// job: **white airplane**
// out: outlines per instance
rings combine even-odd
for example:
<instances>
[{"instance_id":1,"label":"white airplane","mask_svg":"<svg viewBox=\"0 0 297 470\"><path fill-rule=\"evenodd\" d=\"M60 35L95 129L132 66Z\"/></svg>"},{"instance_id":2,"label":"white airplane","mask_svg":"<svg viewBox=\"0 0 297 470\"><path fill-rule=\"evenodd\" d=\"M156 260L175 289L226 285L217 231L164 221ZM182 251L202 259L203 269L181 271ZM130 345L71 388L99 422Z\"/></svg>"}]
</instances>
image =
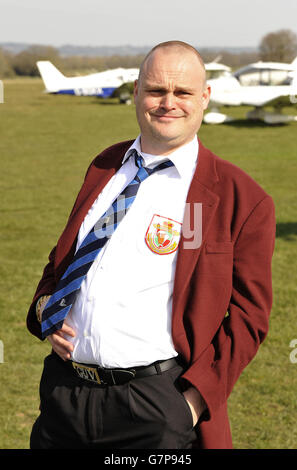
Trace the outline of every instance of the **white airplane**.
<instances>
[{"instance_id":1,"label":"white airplane","mask_svg":"<svg viewBox=\"0 0 297 470\"><path fill-rule=\"evenodd\" d=\"M282 123L290 121L297 121L297 116L289 116L282 113L282 107L297 104L297 57L291 64L271 62L258 62L241 68L233 74L226 71L224 75L218 78L209 79L208 83L211 87L211 98L209 106L209 112L204 115L204 122L210 124L217 124L234 120L229 116L218 111L220 106L239 106L243 105L255 107L246 114L247 119L253 119L262 120L269 124L273 124ZM274 107L274 112L269 112L263 107L270 106Z\"/></svg>"},{"instance_id":2,"label":"white airplane","mask_svg":"<svg viewBox=\"0 0 297 470\"><path fill-rule=\"evenodd\" d=\"M115 91L124 84L135 81L138 77L139 69L135 68L126 69L122 68L118 68L97 73L90 74L85 76L69 77L64 76L50 61L38 61L37 66L44 83L46 93L61 94L67 94L79 96L94 96L106 98L113 96ZM121 102L125 102L128 104L132 101L128 93L124 91L119 96Z\"/></svg>"}]
</instances>

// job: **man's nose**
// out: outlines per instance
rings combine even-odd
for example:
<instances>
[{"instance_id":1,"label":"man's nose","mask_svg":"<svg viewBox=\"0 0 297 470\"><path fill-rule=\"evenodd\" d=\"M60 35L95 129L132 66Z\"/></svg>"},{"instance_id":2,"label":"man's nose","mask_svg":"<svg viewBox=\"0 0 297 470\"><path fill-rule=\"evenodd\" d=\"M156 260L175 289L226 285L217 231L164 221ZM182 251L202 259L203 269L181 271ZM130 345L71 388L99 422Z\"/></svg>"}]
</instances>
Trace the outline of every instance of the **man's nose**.
<instances>
[{"instance_id":1,"label":"man's nose","mask_svg":"<svg viewBox=\"0 0 297 470\"><path fill-rule=\"evenodd\" d=\"M161 103L162 108L167 110L174 109L176 106L175 97L173 93L165 93L162 98Z\"/></svg>"}]
</instances>

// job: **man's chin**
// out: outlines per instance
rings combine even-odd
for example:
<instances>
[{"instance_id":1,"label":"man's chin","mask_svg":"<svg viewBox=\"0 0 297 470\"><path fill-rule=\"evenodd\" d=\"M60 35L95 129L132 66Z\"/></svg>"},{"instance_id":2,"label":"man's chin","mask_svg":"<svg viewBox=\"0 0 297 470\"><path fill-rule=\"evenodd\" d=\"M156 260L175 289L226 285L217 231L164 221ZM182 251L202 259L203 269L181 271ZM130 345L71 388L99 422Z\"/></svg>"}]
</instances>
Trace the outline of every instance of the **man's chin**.
<instances>
[{"instance_id":1,"label":"man's chin","mask_svg":"<svg viewBox=\"0 0 297 470\"><path fill-rule=\"evenodd\" d=\"M160 151L162 148L163 154L165 150L166 151L171 152L185 144L188 141L186 140L180 136L165 134L157 134L159 135L155 136L155 141L157 145L159 145Z\"/></svg>"},{"instance_id":2,"label":"man's chin","mask_svg":"<svg viewBox=\"0 0 297 470\"><path fill-rule=\"evenodd\" d=\"M183 137L178 134L169 132L156 132L154 135L157 140L167 142L177 142L184 139L181 138Z\"/></svg>"}]
</instances>

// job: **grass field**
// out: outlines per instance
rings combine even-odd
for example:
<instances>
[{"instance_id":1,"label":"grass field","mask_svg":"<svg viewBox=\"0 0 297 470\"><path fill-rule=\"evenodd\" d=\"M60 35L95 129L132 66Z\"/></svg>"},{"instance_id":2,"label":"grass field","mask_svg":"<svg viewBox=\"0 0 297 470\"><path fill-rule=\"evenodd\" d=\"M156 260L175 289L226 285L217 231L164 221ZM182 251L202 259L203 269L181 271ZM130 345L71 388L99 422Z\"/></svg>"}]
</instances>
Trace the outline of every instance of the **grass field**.
<instances>
[{"instance_id":1,"label":"grass field","mask_svg":"<svg viewBox=\"0 0 297 470\"><path fill-rule=\"evenodd\" d=\"M48 342L42 343L27 332L25 324L26 313L46 262L49 251L55 243L65 223L89 163L102 149L115 142L134 137L138 134L134 106L119 105L116 101L103 102L91 97L49 96L42 93L43 85L39 79L4 81L5 104L0 104L1 217L0 270L0 338L4 347L4 362L0 363L0 449L28 449L31 426L38 414L38 387L44 357L50 350ZM228 111L239 119L232 124L217 126L202 126L199 135L205 145L221 156L243 168L272 195L276 205L277 225L276 247L273 263L274 302L270 325L270 332L254 361L244 371L228 401L235 448L254 449L292 449L296 447L297 437L296 415L297 364L290 362L290 342L297 337L297 242L297 168L296 123L271 127L258 123L249 123L242 119L246 110L239 108Z\"/></svg>"}]
</instances>

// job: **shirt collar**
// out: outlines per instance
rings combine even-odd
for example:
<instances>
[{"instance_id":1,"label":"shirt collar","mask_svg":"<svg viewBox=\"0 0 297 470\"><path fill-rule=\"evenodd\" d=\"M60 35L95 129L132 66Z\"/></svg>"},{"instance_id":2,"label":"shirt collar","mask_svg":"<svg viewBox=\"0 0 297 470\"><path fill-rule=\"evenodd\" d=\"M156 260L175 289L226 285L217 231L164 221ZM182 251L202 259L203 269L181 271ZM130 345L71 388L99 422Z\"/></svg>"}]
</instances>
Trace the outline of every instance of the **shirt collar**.
<instances>
[{"instance_id":1,"label":"shirt collar","mask_svg":"<svg viewBox=\"0 0 297 470\"><path fill-rule=\"evenodd\" d=\"M190 172L193 174L198 158L199 145L197 136L193 140L174 151L165 157L166 156L160 155L151 155L143 153L141 149L140 138L140 134L127 151L124 156L122 163L128 160L135 149L143 158L145 162L145 166L150 167L151 164L158 164L168 159L172 161L180 176L181 177L187 176Z\"/></svg>"}]
</instances>

